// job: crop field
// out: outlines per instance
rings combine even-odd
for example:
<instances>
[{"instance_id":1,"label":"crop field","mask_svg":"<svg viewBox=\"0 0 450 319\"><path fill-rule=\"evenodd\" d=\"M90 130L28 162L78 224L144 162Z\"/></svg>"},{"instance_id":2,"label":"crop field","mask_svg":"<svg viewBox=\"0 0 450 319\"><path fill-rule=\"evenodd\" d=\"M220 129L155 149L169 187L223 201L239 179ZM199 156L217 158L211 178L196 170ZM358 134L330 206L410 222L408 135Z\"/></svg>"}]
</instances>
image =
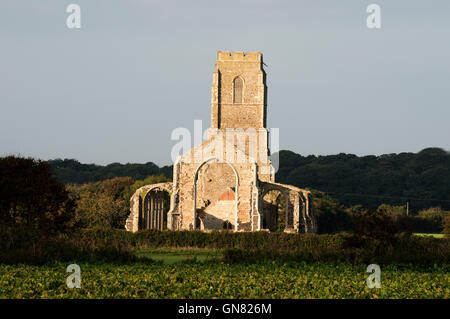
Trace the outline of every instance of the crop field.
<instances>
[{"instance_id":1,"label":"crop field","mask_svg":"<svg viewBox=\"0 0 450 319\"><path fill-rule=\"evenodd\" d=\"M436 238L432 236L393 236L383 240L367 237L359 237L347 234L323 235L272 233L238 233L166 232L144 231L136 233L107 230L84 230L69 237L59 237L38 241L33 245L24 245L10 249L0 250L0 298L175 298L179 299L204 298L237 298L242 299L279 298L346 298L402 298L421 299L450 297L450 241L446 238ZM370 289L365 282L371 274L366 271L369 264L379 264L381 271L381 287ZM65 271L70 264L80 265L81 288L67 288L66 279L73 274Z\"/></svg>"},{"instance_id":2,"label":"crop field","mask_svg":"<svg viewBox=\"0 0 450 319\"><path fill-rule=\"evenodd\" d=\"M256 263L245 263L227 264L217 258L220 252L212 250L173 250L140 250L135 254L155 259L157 261L140 261L121 265L112 263L98 262L87 262L79 263L81 270L81 288L68 289L66 283L68 263L55 262L40 266L24 265L0 265L0 298L450 298L449 267L445 265L429 267L389 265L381 266L381 288L368 288L365 281L368 276L365 265L264 261Z\"/></svg>"}]
</instances>

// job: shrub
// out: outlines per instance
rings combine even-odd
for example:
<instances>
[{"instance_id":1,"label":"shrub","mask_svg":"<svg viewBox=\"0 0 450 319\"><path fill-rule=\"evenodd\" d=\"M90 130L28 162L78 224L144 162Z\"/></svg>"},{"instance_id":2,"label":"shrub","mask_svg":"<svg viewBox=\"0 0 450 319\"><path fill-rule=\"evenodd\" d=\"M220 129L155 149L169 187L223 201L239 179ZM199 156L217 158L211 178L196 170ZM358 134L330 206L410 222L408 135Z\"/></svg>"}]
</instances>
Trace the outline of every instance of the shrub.
<instances>
[{"instance_id":1,"label":"shrub","mask_svg":"<svg viewBox=\"0 0 450 319\"><path fill-rule=\"evenodd\" d=\"M127 196L127 191L134 182L130 177L118 177L106 181L83 185L84 186L70 186L72 197L76 200L77 206L75 213L75 220L80 227L87 228L98 227L119 228L123 228L127 217L129 213L129 197Z\"/></svg>"},{"instance_id":2,"label":"shrub","mask_svg":"<svg viewBox=\"0 0 450 319\"><path fill-rule=\"evenodd\" d=\"M406 219L401 216L393 216L390 212L383 210L377 211L369 209L369 210L360 211L353 214L354 237L359 237L364 236L385 242L386 243L390 243L396 234L403 232L409 235L412 233L412 225Z\"/></svg>"},{"instance_id":3,"label":"shrub","mask_svg":"<svg viewBox=\"0 0 450 319\"><path fill-rule=\"evenodd\" d=\"M0 223L2 224L3 232L8 228L15 232L33 232L46 236L69 231L74 225L73 220L74 216L75 202L70 197L64 186L57 181L52 175L48 163L30 158L24 158L12 156L0 158Z\"/></svg>"},{"instance_id":4,"label":"shrub","mask_svg":"<svg viewBox=\"0 0 450 319\"><path fill-rule=\"evenodd\" d=\"M114 228L123 229L127 218L130 212L130 198L139 187L149 184L168 181L164 175L159 176L149 176L143 180L134 181L131 177L118 177L103 181L81 185L72 185L68 186L72 197L76 200L77 206L75 213L75 219L78 225L83 228L101 227L106 228Z\"/></svg>"},{"instance_id":5,"label":"shrub","mask_svg":"<svg viewBox=\"0 0 450 319\"><path fill-rule=\"evenodd\" d=\"M433 233L438 233L442 232L443 221L447 213L438 207L431 208L419 211L418 215L413 217L414 227L414 232Z\"/></svg>"},{"instance_id":6,"label":"shrub","mask_svg":"<svg viewBox=\"0 0 450 319\"><path fill-rule=\"evenodd\" d=\"M349 240L355 236L346 234L328 235L255 232L239 233L220 231L208 233L197 231L159 231L149 230L132 233L122 230L96 228L94 229L80 229L69 235L62 235L16 249L4 250L0 251L0 262L15 262L40 263L53 260L73 261L86 259L95 260L104 260L110 262L132 262L137 260L133 253L135 248L198 248L221 249L224 255L224 261L232 263L237 262L258 262L264 260L293 261L364 264L365 263L389 264L396 263L407 263L428 265L439 264L448 264L450 260L450 239L415 236L395 235L389 246L374 237L360 236L358 245L349 245Z\"/></svg>"},{"instance_id":7,"label":"shrub","mask_svg":"<svg viewBox=\"0 0 450 319\"><path fill-rule=\"evenodd\" d=\"M135 248L198 248L223 249L225 262L256 262L262 260L268 260L320 262L338 263L343 262L356 264L361 263L408 263L430 265L450 262L450 239L444 239L415 236L410 236L406 233L398 233L393 235L389 243L377 238L364 235L358 236L355 244L355 235L341 234L332 235L328 234L301 234L254 232L237 233L224 231L217 231L208 233L199 231L162 231L148 230L132 233L121 230L92 229L84 229L77 232L73 240L85 246L105 245L110 247Z\"/></svg>"},{"instance_id":8,"label":"shrub","mask_svg":"<svg viewBox=\"0 0 450 319\"><path fill-rule=\"evenodd\" d=\"M443 233L446 237L450 237L450 214L447 214L443 221Z\"/></svg>"},{"instance_id":9,"label":"shrub","mask_svg":"<svg viewBox=\"0 0 450 319\"><path fill-rule=\"evenodd\" d=\"M324 193L316 190L312 190L314 210L317 220L318 227L318 231L320 234L329 233L334 233L351 230L351 218L349 213L345 207L335 199Z\"/></svg>"}]
</instances>

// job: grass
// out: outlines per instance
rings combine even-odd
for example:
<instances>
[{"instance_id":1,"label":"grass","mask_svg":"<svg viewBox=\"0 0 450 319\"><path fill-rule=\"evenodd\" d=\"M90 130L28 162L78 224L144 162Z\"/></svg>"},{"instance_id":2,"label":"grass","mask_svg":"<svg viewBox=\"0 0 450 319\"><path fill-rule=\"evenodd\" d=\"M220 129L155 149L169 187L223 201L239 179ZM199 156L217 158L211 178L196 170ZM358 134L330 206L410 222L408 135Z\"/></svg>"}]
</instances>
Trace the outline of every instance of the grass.
<instances>
[{"instance_id":1,"label":"grass","mask_svg":"<svg viewBox=\"0 0 450 319\"><path fill-rule=\"evenodd\" d=\"M140 258L144 257L146 258L150 258L157 261L161 261L166 264L172 264L178 262L194 261L198 261L202 262L207 261L218 259L222 256L221 250L208 249L188 248L175 248L171 249L135 249L134 252L136 256Z\"/></svg>"},{"instance_id":2,"label":"grass","mask_svg":"<svg viewBox=\"0 0 450 319\"><path fill-rule=\"evenodd\" d=\"M414 235L421 236L428 236L438 238L444 238L444 234L438 233L414 233Z\"/></svg>"}]
</instances>

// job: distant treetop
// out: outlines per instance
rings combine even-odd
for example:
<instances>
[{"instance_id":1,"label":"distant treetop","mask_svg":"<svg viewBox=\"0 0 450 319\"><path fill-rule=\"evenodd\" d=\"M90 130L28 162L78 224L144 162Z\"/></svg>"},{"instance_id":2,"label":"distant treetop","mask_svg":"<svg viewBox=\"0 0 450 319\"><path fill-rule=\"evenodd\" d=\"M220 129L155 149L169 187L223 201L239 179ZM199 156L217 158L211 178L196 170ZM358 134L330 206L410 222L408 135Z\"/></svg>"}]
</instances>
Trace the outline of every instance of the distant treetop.
<instances>
[{"instance_id":1,"label":"distant treetop","mask_svg":"<svg viewBox=\"0 0 450 319\"><path fill-rule=\"evenodd\" d=\"M417 153L406 152L395 154L360 156L342 153L334 155L320 156L309 155L305 156L285 150L279 152L280 163L276 178L278 182L293 185L304 188L316 189L328 193L346 206L360 205L375 209L381 204L404 205L408 202L412 211L438 206L446 210L450 209L450 152L439 148L432 147L424 149ZM74 159L57 159L49 161L52 170L58 180L67 184L80 184L128 176L140 181L151 175L162 175L170 179L172 178L172 166L159 167L151 162L143 164L126 164L114 163L104 166L93 164L83 164Z\"/></svg>"}]
</instances>

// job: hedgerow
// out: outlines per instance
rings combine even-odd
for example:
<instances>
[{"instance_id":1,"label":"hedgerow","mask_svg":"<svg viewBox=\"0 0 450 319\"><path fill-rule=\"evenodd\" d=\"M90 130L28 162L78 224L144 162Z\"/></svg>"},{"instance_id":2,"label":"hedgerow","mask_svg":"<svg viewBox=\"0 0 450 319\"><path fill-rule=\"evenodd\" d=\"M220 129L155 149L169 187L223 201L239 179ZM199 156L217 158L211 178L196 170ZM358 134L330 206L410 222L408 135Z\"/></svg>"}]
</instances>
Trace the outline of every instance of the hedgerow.
<instances>
[{"instance_id":1,"label":"hedgerow","mask_svg":"<svg viewBox=\"0 0 450 319\"><path fill-rule=\"evenodd\" d=\"M263 260L297 261L359 264L364 263L392 264L409 263L421 265L450 264L450 238L441 238L410 236L400 234L380 239L364 235L336 234L294 234L284 233L216 231L212 232L190 231L159 231L149 230L132 233L120 230L106 229L81 229L74 233L51 238L45 238L26 245L22 243L16 247L9 245L9 249L1 249L0 254L0 263L17 263L21 262L41 264L51 260L99 260L123 262L136 260L134 253L135 249L160 248L196 248L219 249L223 251L223 260L230 263L239 262L257 262Z\"/></svg>"},{"instance_id":2,"label":"hedgerow","mask_svg":"<svg viewBox=\"0 0 450 319\"><path fill-rule=\"evenodd\" d=\"M215 231L211 232L191 231L161 231L147 230L134 233L117 230L90 230L82 230L72 237L79 245L90 246L105 245L109 247L127 247L131 249L154 248L197 248L224 249L224 260L230 262L243 261L254 262L260 260L290 260L316 262L346 262L355 264L366 263L411 263L424 265L443 264L450 264L450 239L429 237L409 236L402 233L381 239L368 236L358 236L347 234L297 234L283 233Z\"/></svg>"}]
</instances>

